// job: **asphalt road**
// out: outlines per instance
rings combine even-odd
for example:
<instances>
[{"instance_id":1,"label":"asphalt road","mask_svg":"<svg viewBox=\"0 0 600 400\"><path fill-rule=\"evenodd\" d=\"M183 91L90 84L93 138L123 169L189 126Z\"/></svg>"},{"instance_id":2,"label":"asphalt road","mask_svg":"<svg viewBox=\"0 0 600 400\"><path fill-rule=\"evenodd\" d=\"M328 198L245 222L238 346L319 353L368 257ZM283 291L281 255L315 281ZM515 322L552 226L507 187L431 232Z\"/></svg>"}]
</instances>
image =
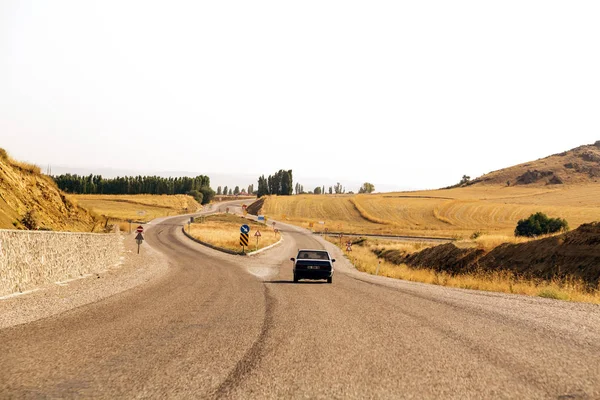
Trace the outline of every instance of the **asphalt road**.
<instances>
[{"instance_id":1,"label":"asphalt road","mask_svg":"<svg viewBox=\"0 0 600 400\"><path fill-rule=\"evenodd\" d=\"M138 397L163 398L511 398L600 399L600 307L535 298L461 290L374 277L357 272L331 248L339 260L332 284L309 282L293 284L290 259L297 248L329 246L322 239L310 235L300 229L279 224L285 239L282 245L253 257L240 257L223 254L192 242L181 234L181 225L187 218L177 216L147 229L146 242L170 257L170 270L162 277L99 302L38 321L0 330L0 398L127 398Z\"/></svg>"}]
</instances>

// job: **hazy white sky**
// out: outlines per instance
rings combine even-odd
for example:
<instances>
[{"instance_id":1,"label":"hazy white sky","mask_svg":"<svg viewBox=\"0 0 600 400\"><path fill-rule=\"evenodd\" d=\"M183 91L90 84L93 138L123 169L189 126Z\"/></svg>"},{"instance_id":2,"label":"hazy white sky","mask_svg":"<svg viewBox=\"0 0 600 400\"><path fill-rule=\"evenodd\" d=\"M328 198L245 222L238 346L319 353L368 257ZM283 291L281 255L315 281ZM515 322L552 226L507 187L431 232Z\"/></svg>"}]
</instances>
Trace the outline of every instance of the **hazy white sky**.
<instances>
[{"instance_id":1,"label":"hazy white sky","mask_svg":"<svg viewBox=\"0 0 600 400\"><path fill-rule=\"evenodd\" d=\"M464 173L474 177L494 170L600 140L600 2L596 1L287 1L46 1L0 0L0 144L16 158L43 165L169 171L269 174L281 168L294 170L295 177L318 177L392 184L400 187L433 188L456 183Z\"/></svg>"}]
</instances>

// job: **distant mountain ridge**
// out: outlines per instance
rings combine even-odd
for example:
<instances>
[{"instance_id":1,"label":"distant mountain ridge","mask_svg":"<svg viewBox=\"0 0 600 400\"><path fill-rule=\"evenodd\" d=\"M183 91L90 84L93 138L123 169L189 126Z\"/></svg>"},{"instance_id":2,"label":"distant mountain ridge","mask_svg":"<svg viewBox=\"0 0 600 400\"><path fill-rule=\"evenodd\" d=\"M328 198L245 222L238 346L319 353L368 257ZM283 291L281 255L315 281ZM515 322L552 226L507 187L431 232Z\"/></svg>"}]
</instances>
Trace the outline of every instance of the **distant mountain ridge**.
<instances>
[{"instance_id":1,"label":"distant mountain ridge","mask_svg":"<svg viewBox=\"0 0 600 400\"><path fill-rule=\"evenodd\" d=\"M593 144L580 146L570 150L533 161L491 172L475 179L462 186L479 185L506 185L510 186L521 185L532 185L536 186L547 185L580 184L600 182L600 140Z\"/></svg>"}]
</instances>

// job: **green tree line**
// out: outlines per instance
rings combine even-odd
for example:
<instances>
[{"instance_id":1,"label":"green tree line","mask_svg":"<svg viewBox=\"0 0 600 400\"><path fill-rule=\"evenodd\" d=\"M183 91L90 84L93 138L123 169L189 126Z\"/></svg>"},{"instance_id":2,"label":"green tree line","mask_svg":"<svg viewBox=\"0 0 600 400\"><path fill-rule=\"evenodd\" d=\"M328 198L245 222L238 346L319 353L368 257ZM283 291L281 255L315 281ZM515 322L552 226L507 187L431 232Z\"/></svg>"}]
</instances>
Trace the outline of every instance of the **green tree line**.
<instances>
[{"instance_id":1,"label":"green tree line","mask_svg":"<svg viewBox=\"0 0 600 400\"><path fill-rule=\"evenodd\" d=\"M128 176L112 178L104 178L100 175L81 176L74 174L64 174L57 176L52 176L59 188L65 192L77 194L164 194L172 195L175 194L190 194L201 201L203 205L207 203L214 197L214 192L210 187L210 177L202 175L194 177L171 177L167 178L155 176ZM199 192L203 196L197 196Z\"/></svg>"},{"instance_id":2,"label":"green tree line","mask_svg":"<svg viewBox=\"0 0 600 400\"><path fill-rule=\"evenodd\" d=\"M266 195L292 195L294 190L293 183L292 170L280 170L273 175L269 175L266 179L264 175L258 178L258 185L257 196L260 197Z\"/></svg>"}]
</instances>

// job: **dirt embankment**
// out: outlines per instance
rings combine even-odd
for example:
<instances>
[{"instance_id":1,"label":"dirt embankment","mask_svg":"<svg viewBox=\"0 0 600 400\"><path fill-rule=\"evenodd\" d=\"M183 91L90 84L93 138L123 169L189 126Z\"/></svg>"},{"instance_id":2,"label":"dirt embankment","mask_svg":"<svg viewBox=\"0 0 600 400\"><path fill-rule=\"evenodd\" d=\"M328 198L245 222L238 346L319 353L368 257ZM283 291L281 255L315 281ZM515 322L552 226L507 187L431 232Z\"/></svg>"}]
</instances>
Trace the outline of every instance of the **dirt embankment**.
<instances>
[{"instance_id":1,"label":"dirt embankment","mask_svg":"<svg viewBox=\"0 0 600 400\"><path fill-rule=\"evenodd\" d=\"M431 268L439 272L444 271L452 274L467 273L475 271L510 271L520 276L534 278L549 279L556 278L578 278L593 285L600 283L600 222L581 225L575 230L564 234L520 244L506 244L499 246L486 254L483 250L470 248L464 249L458 248L451 243L425 249L417 253L409 254L403 254L396 250L379 250L376 254L390 262L397 264L403 263L415 268Z\"/></svg>"},{"instance_id":2,"label":"dirt embankment","mask_svg":"<svg viewBox=\"0 0 600 400\"><path fill-rule=\"evenodd\" d=\"M261 211L265 201L265 197L261 197L261 198L257 200L248 206L247 209L248 213L252 215L259 215Z\"/></svg>"},{"instance_id":3,"label":"dirt embankment","mask_svg":"<svg viewBox=\"0 0 600 400\"><path fill-rule=\"evenodd\" d=\"M87 211L79 207L59 190L54 181L49 177L41 174L38 167L13 160L8 156L4 150L0 149L0 229L39 229L85 231L89 231L93 225L93 218Z\"/></svg>"}]
</instances>

